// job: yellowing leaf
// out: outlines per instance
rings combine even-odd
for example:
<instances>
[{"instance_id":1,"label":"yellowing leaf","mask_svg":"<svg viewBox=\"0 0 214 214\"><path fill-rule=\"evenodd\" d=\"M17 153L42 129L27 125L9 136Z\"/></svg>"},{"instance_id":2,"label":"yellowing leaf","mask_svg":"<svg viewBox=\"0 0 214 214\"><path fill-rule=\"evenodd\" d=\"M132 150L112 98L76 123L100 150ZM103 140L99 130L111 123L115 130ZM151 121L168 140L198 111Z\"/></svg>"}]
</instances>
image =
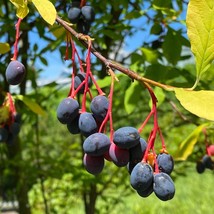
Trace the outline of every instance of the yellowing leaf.
<instances>
[{"instance_id":1,"label":"yellowing leaf","mask_svg":"<svg viewBox=\"0 0 214 214\"><path fill-rule=\"evenodd\" d=\"M17 9L16 15L18 15L16 16L22 19L24 19L27 15L29 11L28 7L27 3L28 5L28 2L24 0L10 0L12 4L14 4Z\"/></svg>"},{"instance_id":2,"label":"yellowing leaf","mask_svg":"<svg viewBox=\"0 0 214 214\"><path fill-rule=\"evenodd\" d=\"M24 7L25 5L25 1L23 0L10 0L11 3L15 5L14 6L17 8L20 7Z\"/></svg>"},{"instance_id":3,"label":"yellowing leaf","mask_svg":"<svg viewBox=\"0 0 214 214\"><path fill-rule=\"evenodd\" d=\"M186 23L187 21L187 30L188 36L190 40L191 45L191 49L194 55L195 55L197 75L197 80L199 80L202 74L207 71L211 64L214 59L214 5L214 1L212 0L190 0L188 7L187 14Z\"/></svg>"},{"instance_id":4,"label":"yellowing leaf","mask_svg":"<svg viewBox=\"0 0 214 214\"><path fill-rule=\"evenodd\" d=\"M186 160L191 153L192 153L194 146L197 142L200 134L202 132L203 128L209 125L208 122L207 124L203 124L197 127L185 140L181 143L179 148L178 151L175 156L175 160L182 160L182 161Z\"/></svg>"},{"instance_id":5,"label":"yellowing leaf","mask_svg":"<svg viewBox=\"0 0 214 214\"><path fill-rule=\"evenodd\" d=\"M180 88L176 88L178 89L175 89L175 94L177 98L180 102L183 107L190 112L200 117L205 119L214 121L214 110L213 112L214 106L214 91L208 91L204 90L198 91L188 91Z\"/></svg>"},{"instance_id":6,"label":"yellowing leaf","mask_svg":"<svg viewBox=\"0 0 214 214\"><path fill-rule=\"evenodd\" d=\"M2 54L7 53L10 49L10 47L8 43L0 43L0 54Z\"/></svg>"},{"instance_id":7,"label":"yellowing leaf","mask_svg":"<svg viewBox=\"0 0 214 214\"><path fill-rule=\"evenodd\" d=\"M51 25L53 25L56 19L56 10L54 6L50 1L46 0L32 0L33 3L37 9L39 13L45 21Z\"/></svg>"},{"instance_id":8,"label":"yellowing leaf","mask_svg":"<svg viewBox=\"0 0 214 214\"><path fill-rule=\"evenodd\" d=\"M29 9L26 4L26 7L21 7L17 8L17 14L16 12L17 17L21 18L22 19L26 17L29 12Z\"/></svg>"},{"instance_id":9,"label":"yellowing leaf","mask_svg":"<svg viewBox=\"0 0 214 214\"><path fill-rule=\"evenodd\" d=\"M19 100L23 102L30 110L39 115L45 116L46 112L43 110L41 106L31 99L28 98L28 97L21 95L17 95L15 96L14 97L14 98Z\"/></svg>"}]
</instances>

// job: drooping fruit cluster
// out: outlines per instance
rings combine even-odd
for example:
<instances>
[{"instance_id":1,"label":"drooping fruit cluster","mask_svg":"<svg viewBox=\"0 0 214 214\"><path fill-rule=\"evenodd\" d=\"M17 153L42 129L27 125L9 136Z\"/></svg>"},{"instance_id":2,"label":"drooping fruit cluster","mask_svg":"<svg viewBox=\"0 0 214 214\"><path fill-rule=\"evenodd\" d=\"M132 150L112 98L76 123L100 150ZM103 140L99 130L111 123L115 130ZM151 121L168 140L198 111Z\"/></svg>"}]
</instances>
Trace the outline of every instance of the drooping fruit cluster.
<instances>
[{"instance_id":1,"label":"drooping fruit cluster","mask_svg":"<svg viewBox=\"0 0 214 214\"><path fill-rule=\"evenodd\" d=\"M7 92L7 96L4 103L3 102L2 109L3 107L8 109L8 113L5 120L4 121L0 123L0 142L2 143L6 143L10 145L12 145L15 137L19 134L21 126L21 115L16 112L15 107L10 94L8 93Z\"/></svg>"},{"instance_id":2,"label":"drooping fruit cluster","mask_svg":"<svg viewBox=\"0 0 214 214\"><path fill-rule=\"evenodd\" d=\"M153 191L158 198L164 201L172 199L175 193L175 187L170 175L173 169L174 165L172 156L168 154L161 131L158 125L156 103L157 101L152 89L148 86L146 87L150 94L152 99L153 106L151 111L138 130L135 127L125 126L114 131L113 125L112 110L112 103L115 79L117 80L111 68L107 67L108 72L111 76L111 83L109 95L105 95L98 85L92 73L90 64L91 40L87 37L88 40L88 52L85 61L87 66L83 68L81 60L75 47L73 40L71 39L70 44L72 48L72 74L70 90L68 96L59 103L57 110L57 118L62 124L66 124L68 129L71 134L81 133L85 138L83 144L83 151L84 153L83 162L86 169L89 173L96 175L102 172L105 164L105 160L113 162L117 167L127 167L130 174L130 181L131 185L141 197L148 197ZM154 125L148 139L148 144L141 136L141 132L149 120L153 115ZM160 154L156 155L154 145L157 134L159 134L162 144L162 148ZM97 90L97 94L93 96L90 87L93 83ZM90 105L86 105L86 96L89 95ZM82 101L78 102L76 99L77 93ZM77 72L77 61L80 71ZM67 55L65 58L68 59Z\"/></svg>"},{"instance_id":3,"label":"drooping fruit cluster","mask_svg":"<svg viewBox=\"0 0 214 214\"><path fill-rule=\"evenodd\" d=\"M205 170L206 169L214 170L214 162L213 158L214 156L214 145L208 145L206 149L206 154L198 161L197 161L196 165L196 169L199 174L203 173Z\"/></svg>"},{"instance_id":4,"label":"drooping fruit cluster","mask_svg":"<svg viewBox=\"0 0 214 214\"><path fill-rule=\"evenodd\" d=\"M72 3L70 8L68 12L68 17L72 24L77 24L77 29L79 33L88 34L88 33L90 29L91 25L95 18L95 13L93 7L86 5L82 5L81 2L82 1L74 0Z\"/></svg>"}]
</instances>

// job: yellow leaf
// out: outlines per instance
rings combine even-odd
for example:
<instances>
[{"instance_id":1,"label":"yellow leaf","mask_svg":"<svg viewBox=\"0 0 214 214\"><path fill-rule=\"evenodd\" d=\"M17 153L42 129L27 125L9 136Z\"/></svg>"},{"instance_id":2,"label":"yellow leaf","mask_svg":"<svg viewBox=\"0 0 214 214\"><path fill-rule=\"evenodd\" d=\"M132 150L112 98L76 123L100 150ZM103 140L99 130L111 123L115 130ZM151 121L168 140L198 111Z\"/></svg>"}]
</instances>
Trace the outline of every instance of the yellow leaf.
<instances>
[{"instance_id":1,"label":"yellow leaf","mask_svg":"<svg viewBox=\"0 0 214 214\"><path fill-rule=\"evenodd\" d=\"M25 5L25 1L23 0L10 0L10 2L17 8L26 6Z\"/></svg>"},{"instance_id":2,"label":"yellow leaf","mask_svg":"<svg viewBox=\"0 0 214 214\"><path fill-rule=\"evenodd\" d=\"M29 12L29 9L26 4L26 7L21 7L17 8L17 14L16 12L17 17L21 18L22 19L26 17Z\"/></svg>"},{"instance_id":3,"label":"yellow leaf","mask_svg":"<svg viewBox=\"0 0 214 214\"><path fill-rule=\"evenodd\" d=\"M180 102L183 107L190 112L200 117L205 119L214 121L214 110L213 112L214 106L214 91L208 91L204 90L198 91L188 91L181 88L177 88L176 90L175 88L175 94L177 98Z\"/></svg>"},{"instance_id":4,"label":"yellow leaf","mask_svg":"<svg viewBox=\"0 0 214 214\"><path fill-rule=\"evenodd\" d=\"M214 5L214 1L212 0L190 0L188 7L187 14L186 23L187 21L187 30L188 36L190 40L191 45L191 49L194 55L195 55L197 75L197 80L199 80L202 74L207 71L211 64L214 59Z\"/></svg>"},{"instance_id":5,"label":"yellow leaf","mask_svg":"<svg viewBox=\"0 0 214 214\"><path fill-rule=\"evenodd\" d=\"M18 18L24 19L27 15L29 11L28 6L28 2L24 0L10 0L11 3L14 4L17 9L17 10L16 14Z\"/></svg>"},{"instance_id":6,"label":"yellow leaf","mask_svg":"<svg viewBox=\"0 0 214 214\"><path fill-rule=\"evenodd\" d=\"M56 19L56 11L54 6L50 1L46 0L32 0L33 3L37 9L39 13L45 21L51 25L53 25Z\"/></svg>"},{"instance_id":7,"label":"yellow leaf","mask_svg":"<svg viewBox=\"0 0 214 214\"><path fill-rule=\"evenodd\" d=\"M174 160L182 160L182 161L186 160L191 153L192 153L194 146L198 141L199 136L202 131L204 127L208 126L210 124L206 123L208 124L203 124L197 127L185 140L181 143L179 148L174 158L176 159Z\"/></svg>"},{"instance_id":8,"label":"yellow leaf","mask_svg":"<svg viewBox=\"0 0 214 214\"><path fill-rule=\"evenodd\" d=\"M10 49L10 45L7 43L0 43L0 54L4 54L8 52Z\"/></svg>"}]
</instances>

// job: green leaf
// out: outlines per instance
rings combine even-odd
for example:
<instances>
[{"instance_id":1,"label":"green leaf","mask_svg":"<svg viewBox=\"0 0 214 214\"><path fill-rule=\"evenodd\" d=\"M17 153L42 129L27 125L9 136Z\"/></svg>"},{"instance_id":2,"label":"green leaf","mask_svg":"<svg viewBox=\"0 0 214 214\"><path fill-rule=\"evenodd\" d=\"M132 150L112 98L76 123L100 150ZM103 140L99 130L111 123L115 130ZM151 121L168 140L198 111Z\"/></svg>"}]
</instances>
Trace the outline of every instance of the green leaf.
<instances>
[{"instance_id":1,"label":"green leaf","mask_svg":"<svg viewBox=\"0 0 214 214\"><path fill-rule=\"evenodd\" d=\"M10 45L7 43L0 43L0 54L4 54L8 52L10 49Z\"/></svg>"},{"instance_id":2,"label":"green leaf","mask_svg":"<svg viewBox=\"0 0 214 214\"><path fill-rule=\"evenodd\" d=\"M175 88L175 94L177 98L180 102L183 107L190 112L198 116L199 117L209 120L214 120L214 110L213 112L214 106L214 91L208 91L204 90L198 91L191 91L185 90L181 88L177 88L176 90Z\"/></svg>"},{"instance_id":3,"label":"green leaf","mask_svg":"<svg viewBox=\"0 0 214 214\"><path fill-rule=\"evenodd\" d=\"M53 25L56 19L56 10L54 6L50 1L46 0L32 0L33 3L44 20L51 25Z\"/></svg>"},{"instance_id":4,"label":"green leaf","mask_svg":"<svg viewBox=\"0 0 214 214\"><path fill-rule=\"evenodd\" d=\"M154 50L147 48L141 48L142 54L143 52L143 58L144 56L145 60L153 64L153 63L157 63L158 57L158 52Z\"/></svg>"},{"instance_id":5,"label":"green leaf","mask_svg":"<svg viewBox=\"0 0 214 214\"><path fill-rule=\"evenodd\" d=\"M213 20L214 12L214 1L212 0L190 0L190 2L188 6L186 22L187 22L187 33L190 40L191 45L191 49L194 55L195 55L197 75L197 83L201 77L202 74L205 73L210 66L214 58L214 18Z\"/></svg>"},{"instance_id":6,"label":"green leaf","mask_svg":"<svg viewBox=\"0 0 214 214\"><path fill-rule=\"evenodd\" d=\"M39 104L25 96L21 95L16 95L12 97L14 97L14 98L19 100L23 102L31 111L39 115L45 116L46 114L46 113Z\"/></svg>"},{"instance_id":7,"label":"green leaf","mask_svg":"<svg viewBox=\"0 0 214 214\"><path fill-rule=\"evenodd\" d=\"M203 129L204 128L210 124L207 123L205 124L203 124L197 127L185 140L181 143L179 148L175 156L175 160L181 160L183 161L187 159L188 157L192 152L195 144L197 143L199 136Z\"/></svg>"},{"instance_id":8,"label":"green leaf","mask_svg":"<svg viewBox=\"0 0 214 214\"><path fill-rule=\"evenodd\" d=\"M157 101L157 106L159 106L164 102L165 98L165 94L162 88L158 87L155 87L154 89L154 93L157 98L158 102ZM150 98L149 105L151 109L152 106L152 101Z\"/></svg>"},{"instance_id":9,"label":"green leaf","mask_svg":"<svg viewBox=\"0 0 214 214\"><path fill-rule=\"evenodd\" d=\"M125 95L124 103L125 109L128 114L132 113L136 107L136 104L137 102L140 98L140 90L142 90L142 87L139 82L135 81L135 82L131 84L129 88L126 90Z\"/></svg>"},{"instance_id":10,"label":"green leaf","mask_svg":"<svg viewBox=\"0 0 214 214\"><path fill-rule=\"evenodd\" d=\"M177 32L169 28L166 36L162 46L163 50L163 53L167 60L174 65L176 65L176 64L180 58L181 54L181 40L180 42L181 35Z\"/></svg>"}]
</instances>

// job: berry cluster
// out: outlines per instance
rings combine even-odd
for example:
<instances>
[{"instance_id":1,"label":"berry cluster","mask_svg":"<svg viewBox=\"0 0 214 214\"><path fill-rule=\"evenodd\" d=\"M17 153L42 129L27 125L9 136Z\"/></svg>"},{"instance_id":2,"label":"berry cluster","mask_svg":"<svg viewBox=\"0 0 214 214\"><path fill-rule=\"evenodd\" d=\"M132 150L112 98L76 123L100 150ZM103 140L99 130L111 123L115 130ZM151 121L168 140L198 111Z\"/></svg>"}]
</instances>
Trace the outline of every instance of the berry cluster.
<instances>
[{"instance_id":1,"label":"berry cluster","mask_svg":"<svg viewBox=\"0 0 214 214\"><path fill-rule=\"evenodd\" d=\"M8 93L4 103L2 107L5 107L9 109L6 121L2 122L0 125L0 142L4 142L10 145L14 144L13 143L14 138L19 134L21 125L21 118L20 114L17 113L13 102L12 99L11 95Z\"/></svg>"},{"instance_id":2,"label":"berry cluster","mask_svg":"<svg viewBox=\"0 0 214 214\"><path fill-rule=\"evenodd\" d=\"M199 174L203 173L205 170L206 169L214 170L214 162L212 158L214 155L214 145L209 145L209 147L208 145L206 149L206 153L196 164L196 169Z\"/></svg>"},{"instance_id":3,"label":"berry cluster","mask_svg":"<svg viewBox=\"0 0 214 214\"><path fill-rule=\"evenodd\" d=\"M88 33L90 29L91 25L95 18L95 13L93 7L86 5L84 5L80 2L82 1L74 0L72 3L70 8L68 12L68 17L72 24L77 24L77 29L79 33L88 34Z\"/></svg>"},{"instance_id":4,"label":"berry cluster","mask_svg":"<svg viewBox=\"0 0 214 214\"><path fill-rule=\"evenodd\" d=\"M126 166L130 174L130 181L131 185L141 197L148 197L153 191L158 198L164 201L172 199L175 193L175 189L174 184L170 176L174 166L174 162L172 156L168 154L161 131L158 125L156 104L157 100L150 86L146 85L152 99L153 106L151 111L138 130L134 127L126 126L122 127L116 130L113 129L112 108L112 104L114 85L114 81L117 80L111 68L107 67L108 72L111 76L111 82L110 91L108 96L101 90L91 72L90 65L91 39L87 37L89 41L88 52L86 58L86 67L84 67L76 49L72 38L70 44L72 48L72 74L70 90L67 98L63 99L59 104L57 110L57 118L62 124L66 124L68 129L71 134L81 133L85 138L83 145L84 156L83 161L85 167L88 172L95 175L99 174L103 169L105 164L105 160L113 162L117 167L122 167ZM154 126L148 139L148 143L140 136L143 129L153 115L154 121ZM154 145L157 134L160 136L162 144L161 153L156 155ZM90 87L93 83L97 90L97 95L93 96ZM90 105L86 107L86 96L89 95ZM81 104L75 99L78 93L81 98ZM80 71L77 73L77 60ZM65 59L69 59L66 55ZM67 49L66 54L69 53ZM109 128L107 125L109 122ZM108 135L108 130L110 134Z\"/></svg>"}]
</instances>

